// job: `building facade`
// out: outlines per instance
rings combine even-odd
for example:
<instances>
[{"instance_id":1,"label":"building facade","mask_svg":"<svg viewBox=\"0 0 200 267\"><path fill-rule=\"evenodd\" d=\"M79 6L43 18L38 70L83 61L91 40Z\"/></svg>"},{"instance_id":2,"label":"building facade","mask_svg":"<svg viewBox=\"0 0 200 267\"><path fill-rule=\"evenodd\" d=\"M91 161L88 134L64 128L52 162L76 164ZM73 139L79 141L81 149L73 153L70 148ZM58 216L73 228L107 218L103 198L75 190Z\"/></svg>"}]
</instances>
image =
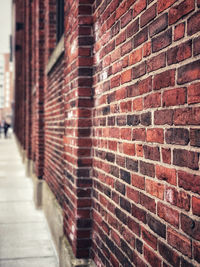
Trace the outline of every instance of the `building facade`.
<instances>
[{"instance_id":1,"label":"building facade","mask_svg":"<svg viewBox=\"0 0 200 267\"><path fill-rule=\"evenodd\" d=\"M107 266L198 266L200 262L200 176L199 168L200 138L200 0L194 0L24 0L16 0L12 2L15 15L14 33L15 75L15 132L28 171L33 178L35 189L35 203L43 207L55 242L60 261L60 266L84 266L88 265Z\"/></svg>"}]
</instances>

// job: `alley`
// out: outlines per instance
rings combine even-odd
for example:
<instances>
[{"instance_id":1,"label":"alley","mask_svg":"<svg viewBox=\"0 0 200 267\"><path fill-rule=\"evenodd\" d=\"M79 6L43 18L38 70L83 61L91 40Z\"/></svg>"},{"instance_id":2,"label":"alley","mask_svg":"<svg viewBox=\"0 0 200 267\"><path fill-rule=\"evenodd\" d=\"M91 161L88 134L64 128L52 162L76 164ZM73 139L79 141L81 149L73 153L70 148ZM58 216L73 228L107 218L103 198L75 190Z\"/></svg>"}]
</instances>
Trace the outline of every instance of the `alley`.
<instances>
[{"instance_id":1,"label":"alley","mask_svg":"<svg viewBox=\"0 0 200 267\"><path fill-rule=\"evenodd\" d=\"M25 169L18 151L14 138L3 139L1 136L0 141L0 267L31 267L35 266L40 267L58 267L54 248L43 212L35 209L33 201L33 187L31 179L25 176Z\"/></svg>"}]
</instances>

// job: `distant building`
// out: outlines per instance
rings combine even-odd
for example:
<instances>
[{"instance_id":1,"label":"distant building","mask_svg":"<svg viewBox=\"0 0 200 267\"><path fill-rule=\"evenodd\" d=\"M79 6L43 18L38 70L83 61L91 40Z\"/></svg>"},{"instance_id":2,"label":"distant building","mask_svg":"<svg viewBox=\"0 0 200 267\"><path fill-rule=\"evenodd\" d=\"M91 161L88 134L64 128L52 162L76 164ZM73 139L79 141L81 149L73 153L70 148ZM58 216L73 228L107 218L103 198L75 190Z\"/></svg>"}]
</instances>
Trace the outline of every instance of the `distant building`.
<instances>
[{"instance_id":1,"label":"distant building","mask_svg":"<svg viewBox=\"0 0 200 267\"><path fill-rule=\"evenodd\" d=\"M6 119L7 120L11 122L12 118L12 111L13 93L13 84L12 80L13 72L13 66L11 61L10 63L10 54L8 53L4 53L6 54L0 54L0 120Z\"/></svg>"}]
</instances>

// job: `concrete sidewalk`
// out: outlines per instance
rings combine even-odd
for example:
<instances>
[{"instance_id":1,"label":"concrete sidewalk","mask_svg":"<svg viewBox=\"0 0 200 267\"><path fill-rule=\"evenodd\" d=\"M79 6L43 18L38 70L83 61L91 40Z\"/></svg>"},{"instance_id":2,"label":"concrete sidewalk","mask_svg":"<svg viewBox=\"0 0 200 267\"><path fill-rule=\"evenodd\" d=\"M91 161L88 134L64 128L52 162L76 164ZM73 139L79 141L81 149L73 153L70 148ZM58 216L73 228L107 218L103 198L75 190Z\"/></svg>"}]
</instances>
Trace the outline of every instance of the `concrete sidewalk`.
<instances>
[{"instance_id":1,"label":"concrete sidewalk","mask_svg":"<svg viewBox=\"0 0 200 267\"><path fill-rule=\"evenodd\" d=\"M0 141L0 267L58 267L57 259L47 224L43 212L35 209L33 201L33 190L32 179L25 177L25 168L20 157L14 138L3 139L1 136Z\"/></svg>"}]
</instances>

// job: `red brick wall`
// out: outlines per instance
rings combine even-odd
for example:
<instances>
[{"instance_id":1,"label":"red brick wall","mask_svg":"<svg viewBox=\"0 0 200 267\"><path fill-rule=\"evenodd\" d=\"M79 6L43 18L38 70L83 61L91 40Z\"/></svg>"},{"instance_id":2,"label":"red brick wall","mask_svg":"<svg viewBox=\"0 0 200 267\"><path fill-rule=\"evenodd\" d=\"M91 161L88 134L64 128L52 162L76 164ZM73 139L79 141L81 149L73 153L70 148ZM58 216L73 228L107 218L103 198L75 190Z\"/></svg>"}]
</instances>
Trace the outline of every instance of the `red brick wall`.
<instances>
[{"instance_id":1,"label":"red brick wall","mask_svg":"<svg viewBox=\"0 0 200 267\"><path fill-rule=\"evenodd\" d=\"M36 86L36 93L31 95L32 109L32 145L31 149L35 163L37 176L44 177L63 209L64 219L64 231L72 246L74 253L77 257L91 257L98 266L186 266L197 266L200 262L200 222L200 189L199 159L200 147L200 96L199 92L200 66L200 41L199 34L200 28L199 1L195 0L166 1L162 0L95 0L65 0L65 52L46 76L45 71L48 60L55 47L55 0L45 0L43 7L43 1L34 0L31 7L41 4L40 9L32 9L33 14L31 38L31 57L31 87ZM23 103L18 94L16 120L23 129ZM23 130L18 127L17 135L22 143Z\"/></svg>"},{"instance_id":2,"label":"red brick wall","mask_svg":"<svg viewBox=\"0 0 200 267\"><path fill-rule=\"evenodd\" d=\"M95 107L93 113L93 149L94 153L93 168L94 173L93 204L93 238L92 254L95 261L99 266L130 266L134 264L138 266L167 266L171 264L175 266L197 266L200 261L200 242L199 229L200 204L199 189L200 178L199 171L200 103L199 82L200 76L199 45L200 15L197 1L192 0L178 1L115 0L111 1L95 1L94 8L94 35L95 39L94 52L95 69L94 74L94 99Z\"/></svg>"}]
</instances>

